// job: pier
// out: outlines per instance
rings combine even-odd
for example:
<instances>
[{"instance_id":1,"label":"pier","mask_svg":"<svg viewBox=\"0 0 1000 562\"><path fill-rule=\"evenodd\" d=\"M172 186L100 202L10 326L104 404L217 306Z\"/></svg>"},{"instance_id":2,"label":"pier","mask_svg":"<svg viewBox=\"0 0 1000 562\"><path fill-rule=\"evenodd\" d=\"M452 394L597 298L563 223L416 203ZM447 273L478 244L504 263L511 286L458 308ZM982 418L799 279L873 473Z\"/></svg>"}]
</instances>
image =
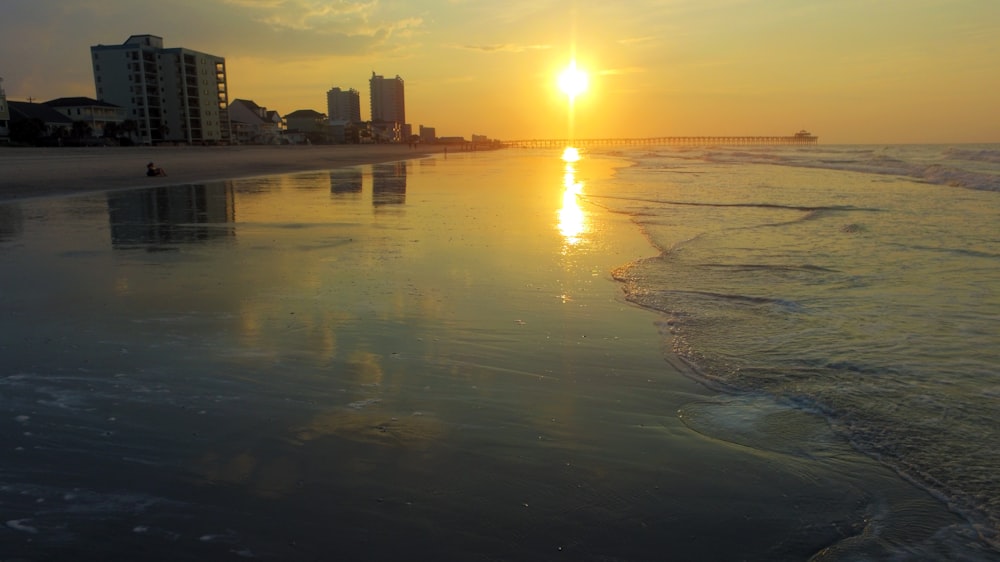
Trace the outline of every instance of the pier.
<instances>
[{"instance_id":1,"label":"pier","mask_svg":"<svg viewBox=\"0 0 1000 562\"><path fill-rule=\"evenodd\" d=\"M795 135L787 136L674 136L639 138L568 139L539 139L504 141L499 141L502 147L509 148L563 148L567 146L573 146L578 148L601 147L650 146L660 145L679 146L746 146L777 145L804 145L817 144L819 138L806 131L801 131Z\"/></svg>"}]
</instances>

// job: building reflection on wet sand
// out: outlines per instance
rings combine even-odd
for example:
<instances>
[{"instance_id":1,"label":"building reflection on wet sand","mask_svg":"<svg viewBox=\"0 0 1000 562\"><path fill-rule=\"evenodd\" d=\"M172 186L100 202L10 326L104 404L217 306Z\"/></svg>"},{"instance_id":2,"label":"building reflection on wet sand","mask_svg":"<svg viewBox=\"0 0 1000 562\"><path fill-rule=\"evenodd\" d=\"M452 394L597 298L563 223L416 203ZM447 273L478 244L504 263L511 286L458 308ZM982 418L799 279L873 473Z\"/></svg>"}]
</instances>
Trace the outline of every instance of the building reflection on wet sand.
<instances>
[{"instance_id":1,"label":"building reflection on wet sand","mask_svg":"<svg viewBox=\"0 0 1000 562\"><path fill-rule=\"evenodd\" d=\"M374 206L404 204L405 200L407 181L407 161L402 161L393 163L376 165L372 168L373 185L372 202Z\"/></svg>"},{"instance_id":2,"label":"building reflection on wet sand","mask_svg":"<svg viewBox=\"0 0 1000 562\"><path fill-rule=\"evenodd\" d=\"M365 180L370 178L372 206L405 205L408 167L406 162L395 163L337 169L322 173L234 181L111 192L106 195L112 246L116 249L144 248L149 249L179 244L203 242L229 238L236 236L237 200L245 203L256 194L271 193L287 187L298 190L323 187L327 182L333 199L344 196L361 196L364 192ZM23 228L21 215L16 205L0 207L0 239L17 238Z\"/></svg>"},{"instance_id":3,"label":"building reflection on wet sand","mask_svg":"<svg viewBox=\"0 0 1000 562\"><path fill-rule=\"evenodd\" d=\"M330 190L332 195L359 194L362 192L363 180L363 175L361 167L353 167L349 168L335 169L329 171Z\"/></svg>"},{"instance_id":4,"label":"building reflection on wet sand","mask_svg":"<svg viewBox=\"0 0 1000 562\"><path fill-rule=\"evenodd\" d=\"M163 245L206 241L214 239L231 237L235 234L230 226L235 220L235 205L231 182L215 182L210 184L164 187L132 191L111 192L107 196L112 246L117 249L137 247L153 248Z\"/></svg>"},{"instance_id":5,"label":"building reflection on wet sand","mask_svg":"<svg viewBox=\"0 0 1000 562\"><path fill-rule=\"evenodd\" d=\"M22 235L24 227L24 219L22 211L19 207L12 205L0 205L0 242L18 239Z\"/></svg>"}]
</instances>

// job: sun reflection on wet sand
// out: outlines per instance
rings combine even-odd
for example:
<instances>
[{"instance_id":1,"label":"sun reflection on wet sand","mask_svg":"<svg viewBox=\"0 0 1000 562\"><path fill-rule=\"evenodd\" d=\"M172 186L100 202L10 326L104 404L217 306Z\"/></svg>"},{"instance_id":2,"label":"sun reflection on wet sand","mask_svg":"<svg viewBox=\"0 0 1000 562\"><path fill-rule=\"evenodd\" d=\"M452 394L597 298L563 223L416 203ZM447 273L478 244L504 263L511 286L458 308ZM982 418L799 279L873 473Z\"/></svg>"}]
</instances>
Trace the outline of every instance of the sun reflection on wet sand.
<instances>
[{"instance_id":1,"label":"sun reflection on wet sand","mask_svg":"<svg viewBox=\"0 0 1000 562\"><path fill-rule=\"evenodd\" d=\"M578 198L582 193L584 182L577 180L575 164L581 159L578 149L568 146L563 153L562 158L565 163L563 182L563 203L558 213L559 217L559 229L566 242L567 246L574 246L581 242L581 236L587 232L586 216L579 204Z\"/></svg>"}]
</instances>

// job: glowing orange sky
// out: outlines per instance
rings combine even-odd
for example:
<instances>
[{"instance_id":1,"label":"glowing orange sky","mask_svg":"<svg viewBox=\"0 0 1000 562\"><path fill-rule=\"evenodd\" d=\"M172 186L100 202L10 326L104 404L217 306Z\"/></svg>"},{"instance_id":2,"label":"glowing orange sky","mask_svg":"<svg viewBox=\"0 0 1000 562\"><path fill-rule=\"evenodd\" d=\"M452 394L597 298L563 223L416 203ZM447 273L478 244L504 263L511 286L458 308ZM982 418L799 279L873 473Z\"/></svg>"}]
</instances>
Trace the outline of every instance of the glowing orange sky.
<instances>
[{"instance_id":1,"label":"glowing orange sky","mask_svg":"<svg viewBox=\"0 0 1000 562\"><path fill-rule=\"evenodd\" d=\"M90 45L122 43L132 33L163 36L166 47L183 47L227 57L230 99L245 98L286 115L301 108L326 112L325 92L332 87L357 88L362 94L362 118L367 118L368 79L372 72L405 79L407 115L412 125L436 126L439 135L483 134L497 139L565 137L567 100L555 80L575 52L580 66L590 72L589 90L575 100L577 138L682 135L787 135L805 127L826 143L945 142L1000 142L1000 113L995 109L1000 77L1000 1L887 0L881 3L864 0L631 0L623 2L536 0L425 0L417 3L405 0L4 0L0 29L0 73L9 99L19 100L95 94L89 58Z\"/></svg>"}]
</instances>

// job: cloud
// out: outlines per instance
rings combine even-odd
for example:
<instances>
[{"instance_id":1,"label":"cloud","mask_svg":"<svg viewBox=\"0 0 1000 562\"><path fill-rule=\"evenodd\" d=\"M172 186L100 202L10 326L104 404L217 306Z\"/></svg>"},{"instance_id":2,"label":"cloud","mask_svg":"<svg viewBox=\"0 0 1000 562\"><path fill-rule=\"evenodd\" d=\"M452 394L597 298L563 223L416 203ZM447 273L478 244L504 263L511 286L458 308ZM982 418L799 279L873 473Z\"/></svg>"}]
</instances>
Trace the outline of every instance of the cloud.
<instances>
[{"instance_id":1,"label":"cloud","mask_svg":"<svg viewBox=\"0 0 1000 562\"><path fill-rule=\"evenodd\" d=\"M617 42L623 45L634 45L650 43L657 38L653 36L644 36L642 37L635 37L619 39Z\"/></svg>"},{"instance_id":2,"label":"cloud","mask_svg":"<svg viewBox=\"0 0 1000 562\"><path fill-rule=\"evenodd\" d=\"M481 52L493 53L496 52L508 52L517 53L536 50L544 50L551 49L552 45L527 45L505 44L494 44L490 45L451 45L451 48Z\"/></svg>"},{"instance_id":3,"label":"cloud","mask_svg":"<svg viewBox=\"0 0 1000 562\"><path fill-rule=\"evenodd\" d=\"M624 68L620 68L604 69L597 72L598 75L603 76L611 76L631 74L641 73L646 72L646 68L636 67L628 67Z\"/></svg>"},{"instance_id":4,"label":"cloud","mask_svg":"<svg viewBox=\"0 0 1000 562\"><path fill-rule=\"evenodd\" d=\"M366 24L372 20L378 8L377 0L357 2L346 0L222 0L226 4L250 11L251 18L278 30L309 31L322 31L326 29L333 29L341 32L355 27L359 24Z\"/></svg>"},{"instance_id":5,"label":"cloud","mask_svg":"<svg viewBox=\"0 0 1000 562\"><path fill-rule=\"evenodd\" d=\"M401 14L401 10L387 8L377 0L360 1L344 0L220 0L226 5L242 11L250 20L263 25L276 33L299 32L319 36L370 37L384 39L391 37L410 37L416 35L424 25L423 19L417 15Z\"/></svg>"},{"instance_id":6,"label":"cloud","mask_svg":"<svg viewBox=\"0 0 1000 562\"><path fill-rule=\"evenodd\" d=\"M164 10L159 19L162 27L180 30L170 32L166 42L229 57L239 55L267 58L284 63L334 55L345 59L366 56L397 56L415 48L410 39L425 33L425 22L420 11L406 4L389 5L386 0L174 0L192 3L192 13L201 17L175 16L174 11Z\"/></svg>"}]
</instances>

